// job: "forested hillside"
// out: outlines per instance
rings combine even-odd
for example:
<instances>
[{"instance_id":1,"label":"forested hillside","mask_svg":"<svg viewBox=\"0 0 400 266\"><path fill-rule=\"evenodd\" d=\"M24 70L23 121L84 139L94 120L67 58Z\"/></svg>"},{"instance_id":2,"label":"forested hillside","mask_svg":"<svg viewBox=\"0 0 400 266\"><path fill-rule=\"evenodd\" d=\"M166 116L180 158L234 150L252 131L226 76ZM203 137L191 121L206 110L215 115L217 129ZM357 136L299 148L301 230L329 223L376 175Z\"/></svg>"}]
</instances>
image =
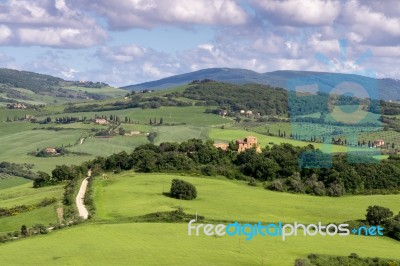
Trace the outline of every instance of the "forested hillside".
<instances>
[{"instance_id":1,"label":"forested hillside","mask_svg":"<svg viewBox=\"0 0 400 266\"><path fill-rule=\"evenodd\" d=\"M111 87L107 84L102 82L82 81L67 81L61 78L32 72L0 68L0 105L23 103L27 107L34 105L41 105L51 103L76 101L89 100L99 100L112 97L125 95L124 91Z\"/></svg>"}]
</instances>

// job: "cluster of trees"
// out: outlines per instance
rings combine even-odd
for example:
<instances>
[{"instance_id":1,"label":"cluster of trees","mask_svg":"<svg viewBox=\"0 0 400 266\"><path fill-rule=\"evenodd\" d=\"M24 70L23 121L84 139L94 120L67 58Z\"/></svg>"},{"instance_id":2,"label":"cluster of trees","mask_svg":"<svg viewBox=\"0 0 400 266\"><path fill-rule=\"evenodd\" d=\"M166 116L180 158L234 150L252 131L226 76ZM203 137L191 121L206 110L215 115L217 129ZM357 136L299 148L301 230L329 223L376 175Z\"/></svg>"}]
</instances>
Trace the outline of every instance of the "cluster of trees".
<instances>
[{"instance_id":1,"label":"cluster of trees","mask_svg":"<svg viewBox=\"0 0 400 266\"><path fill-rule=\"evenodd\" d=\"M331 105L335 106L340 105L356 105L363 104L362 100L348 96L341 96L331 97L329 94L320 92L316 94L305 94L299 98L296 92L291 91L287 91L281 88L275 88L267 85L251 84L238 85L218 82L195 82L182 93L174 93L173 96L177 97L181 96L198 101L196 105L214 106L216 105L223 109L238 112L241 110L251 110L264 116L264 115L297 116L315 113L317 112L328 113Z\"/></svg>"},{"instance_id":2,"label":"cluster of trees","mask_svg":"<svg viewBox=\"0 0 400 266\"><path fill-rule=\"evenodd\" d=\"M341 126L350 128L353 127L377 127L377 129L381 129L382 123L378 122L367 122L352 124L342 122L338 121L326 121L326 113L322 112L320 117L319 118L311 117L295 117L291 118L291 122L302 123L308 123L321 124L335 126Z\"/></svg>"},{"instance_id":3,"label":"cluster of trees","mask_svg":"<svg viewBox=\"0 0 400 266\"><path fill-rule=\"evenodd\" d=\"M66 116L68 117L59 117L55 118L55 122L58 123L62 124L66 124L80 122L83 120L78 117ZM46 119L46 123L50 123L52 121L50 117L47 117Z\"/></svg>"},{"instance_id":4,"label":"cluster of trees","mask_svg":"<svg viewBox=\"0 0 400 266\"><path fill-rule=\"evenodd\" d=\"M158 122L157 124L157 120L155 117L152 121L152 119L149 120L149 125L162 125L164 122L163 118L161 117Z\"/></svg>"},{"instance_id":5,"label":"cluster of trees","mask_svg":"<svg viewBox=\"0 0 400 266\"><path fill-rule=\"evenodd\" d=\"M149 134L148 132L147 138L152 144L157 136L157 132L150 132Z\"/></svg>"},{"instance_id":6,"label":"cluster of trees","mask_svg":"<svg viewBox=\"0 0 400 266\"><path fill-rule=\"evenodd\" d=\"M9 233L0 236L0 242L3 243L22 237L24 238L27 237L40 234L47 234L48 230L46 226L42 224L37 224L28 228L26 225L22 225L20 231L9 232Z\"/></svg>"},{"instance_id":7,"label":"cluster of trees","mask_svg":"<svg viewBox=\"0 0 400 266\"><path fill-rule=\"evenodd\" d=\"M39 74L31 72L21 71L9 69L0 69L0 83L6 84L11 87L24 88L31 90L35 92L50 91L52 87L60 85L63 80L60 78L58 78L48 75Z\"/></svg>"},{"instance_id":8,"label":"cluster of trees","mask_svg":"<svg viewBox=\"0 0 400 266\"><path fill-rule=\"evenodd\" d=\"M287 93L284 89L274 88L265 85L253 84L238 85L218 82L210 82L208 83L201 83L188 87L181 95L181 96L198 101L195 105L219 106L223 109L229 109L235 112L240 112L240 110L251 110L254 112L258 112L262 115L287 115L288 106L287 105Z\"/></svg>"},{"instance_id":9,"label":"cluster of trees","mask_svg":"<svg viewBox=\"0 0 400 266\"><path fill-rule=\"evenodd\" d=\"M29 179L34 180L39 176L32 171L33 165L31 164L20 164L5 162L0 162L0 174L2 173L25 178Z\"/></svg>"},{"instance_id":10,"label":"cluster of trees","mask_svg":"<svg viewBox=\"0 0 400 266\"><path fill-rule=\"evenodd\" d=\"M380 100L372 100L369 106L368 112L369 111L373 113L385 115L399 115L400 113L400 107L398 103L389 102Z\"/></svg>"},{"instance_id":11,"label":"cluster of trees","mask_svg":"<svg viewBox=\"0 0 400 266\"><path fill-rule=\"evenodd\" d=\"M396 216L390 209L380 206L375 205L373 206L369 206L367 210L366 217L366 221L368 225L375 226L380 226L384 228L384 234L390 237L400 241L400 211Z\"/></svg>"},{"instance_id":12,"label":"cluster of trees","mask_svg":"<svg viewBox=\"0 0 400 266\"><path fill-rule=\"evenodd\" d=\"M376 257L372 258L363 258L359 257L359 255L355 253L352 253L347 256L337 256L329 255L311 254L306 257L308 258L302 258L296 259L294 265L297 266L341 266L345 265L360 266L396 266L400 264L400 260L397 260L381 258Z\"/></svg>"},{"instance_id":13,"label":"cluster of trees","mask_svg":"<svg viewBox=\"0 0 400 266\"><path fill-rule=\"evenodd\" d=\"M84 162L82 165L78 166L68 166L64 165L58 166L52 171L51 175L48 174L44 172L38 171L38 176L35 180L34 178L33 186L36 188L52 185L60 183L64 181L74 180L75 179L80 178L86 175L88 170L88 168Z\"/></svg>"},{"instance_id":14,"label":"cluster of trees","mask_svg":"<svg viewBox=\"0 0 400 266\"><path fill-rule=\"evenodd\" d=\"M207 79L198 80L194 80L189 83L189 85L199 84L210 83L216 82L216 81L211 79L205 78Z\"/></svg>"},{"instance_id":15,"label":"cluster of trees","mask_svg":"<svg viewBox=\"0 0 400 266\"><path fill-rule=\"evenodd\" d=\"M110 86L106 83L102 82L95 82L89 81L81 82L75 81L77 82L72 82L72 84L70 85L76 86L88 88L100 88L106 87Z\"/></svg>"},{"instance_id":16,"label":"cluster of trees","mask_svg":"<svg viewBox=\"0 0 400 266\"><path fill-rule=\"evenodd\" d=\"M171 97L146 97L141 94L135 94L129 97L131 97L129 101L118 101L113 103L105 104L99 105L101 104L76 105L70 105L63 110L66 112L89 112L119 110L134 108L151 109L156 109L162 106L168 106L179 107L192 106L192 103L180 101L175 99Z\"/></svg>"},{"instance_id":17,"label":"cluster of trees","mask_svg":"<svg viewBox=\"0 0 400 266\"><path fill-rule=\"evenodd\" d=\"M261 153L257 153L253 148L240 153L234 151L232 142L228 151L216 149L211 141L205 143L201 140L192 139L181 143L162 143L158 146L151 144L139 146L130 154L123 152L105 158L99 157L78 167L57 166L50 176L41 172L41 177L34 181L35 187L56 183L86 174L88 167L93 169L94 173L104 171L120 171L133 169L140 172L180 172L201 174L210 176L221 175L231 178L247 180L251 177L260 182L265 182L264 187L278 191L287 191L295 193L306 193L318 195L340 196L346 194L388 193L397 193L400 188L400 157L391 155L388 160L379 161L368 155L353 154L345 155L336 155L326 154L314 149L312 145L305 147L298 147L288 144L275 145L265 148ZM348 163L348 156L353 164Z\"/></svg>"}]
</instances>

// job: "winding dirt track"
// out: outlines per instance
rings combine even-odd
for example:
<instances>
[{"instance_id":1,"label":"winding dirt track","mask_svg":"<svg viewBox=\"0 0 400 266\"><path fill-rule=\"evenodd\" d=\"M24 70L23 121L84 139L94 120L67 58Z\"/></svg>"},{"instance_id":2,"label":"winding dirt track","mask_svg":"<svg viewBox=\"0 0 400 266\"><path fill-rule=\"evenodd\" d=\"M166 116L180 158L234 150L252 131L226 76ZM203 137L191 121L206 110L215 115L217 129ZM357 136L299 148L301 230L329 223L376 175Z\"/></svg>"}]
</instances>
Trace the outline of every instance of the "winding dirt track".
<instances>
[{"instance_id":1,"label":"winding dirt track","mask_svg":"<svg viewBox=\"0 0 400 266\"><path fill-rule=\"evenodd\" d=\"M76 198L76 204L79 214L79 216L83 218L84 219L88 219L88 215L89 215L88 211L84 204L84 198L86 191L88 183L88 179L90 178L91 174L91 170L89 170L86 178L83 180L79 190L78 194Z\"/></svg>"}]
</instances>

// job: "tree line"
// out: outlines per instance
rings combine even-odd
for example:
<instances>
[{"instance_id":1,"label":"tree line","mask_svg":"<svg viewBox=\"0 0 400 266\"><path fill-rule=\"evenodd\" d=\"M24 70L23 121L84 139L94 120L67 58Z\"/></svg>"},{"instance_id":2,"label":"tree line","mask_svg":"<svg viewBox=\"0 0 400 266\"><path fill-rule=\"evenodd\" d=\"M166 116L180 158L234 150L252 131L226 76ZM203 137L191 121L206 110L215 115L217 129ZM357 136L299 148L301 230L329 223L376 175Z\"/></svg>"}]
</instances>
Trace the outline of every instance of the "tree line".
<instances>
[{"instance_id":1,"label":"tree line","mask_svg":"<svg viewBox=\"0 0 400 266\"><path fill-rule=\"evenodd\" d=\"M369 155L351 154L343 154L335 155L322 153L311 145L304 147L297 147L290 144L284 144L268 146L258 154L253 148L240 153L235 152L233 142L227 151L215 148L211 141L204 142L197 139L193 139L180 143L162 143L157 146L153 144L147 144L139 146L130 154L123 152L106 157L98 157L79 166L57 166L50 175L41 172L39 178L35 179L34 186L38 187L60 183L65 180L71 180L86 175L88 169L92 169L93 176L105 171L119 172L126 170L134 170L140 172L178 172L211 176L221 175L231 179L249 180L253 178L267 189L278 191L285 191L295 193L303 193L317 195L339 196L347 194L377 194L398 193L400 186L400 156L392 155L387 160L379 161ZM348 163L348 158L350 158L353 163Z\"/></svg>"}]
</instances>

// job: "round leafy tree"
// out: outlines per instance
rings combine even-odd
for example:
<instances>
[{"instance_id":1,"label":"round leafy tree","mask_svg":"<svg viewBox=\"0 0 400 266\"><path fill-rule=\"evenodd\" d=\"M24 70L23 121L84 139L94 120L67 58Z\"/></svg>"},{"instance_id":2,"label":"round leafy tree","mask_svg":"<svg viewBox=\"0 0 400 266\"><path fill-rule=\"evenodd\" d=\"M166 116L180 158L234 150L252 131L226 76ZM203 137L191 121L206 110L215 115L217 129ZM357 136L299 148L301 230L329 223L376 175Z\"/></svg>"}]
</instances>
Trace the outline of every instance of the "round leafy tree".
<instances>
[{"instance_id":1,"label":"round leafy tree","mask_svg":"<svg viewBox=\"0 0 400 266\"><path fill-rule=\"evenodd\" d=\"M367 209L366 218L367 222L371 225L381 225L393 216L393 212L390 209L383 207L375 205L373 206L369 206Z\"/></svg>"},{"instance_id":2,"label":"round leafy tree","mask_svg":"<svg viewBox=\"0 0 400 266\"><path fill-rule=\"evenodd\" d=\"M179 199L190 200L195 199L197 196L197 192L196 187L192 184L183 180L177 179L173 179L170 191L170 196L173 198Z\"/></svg>"}]
</instances>

